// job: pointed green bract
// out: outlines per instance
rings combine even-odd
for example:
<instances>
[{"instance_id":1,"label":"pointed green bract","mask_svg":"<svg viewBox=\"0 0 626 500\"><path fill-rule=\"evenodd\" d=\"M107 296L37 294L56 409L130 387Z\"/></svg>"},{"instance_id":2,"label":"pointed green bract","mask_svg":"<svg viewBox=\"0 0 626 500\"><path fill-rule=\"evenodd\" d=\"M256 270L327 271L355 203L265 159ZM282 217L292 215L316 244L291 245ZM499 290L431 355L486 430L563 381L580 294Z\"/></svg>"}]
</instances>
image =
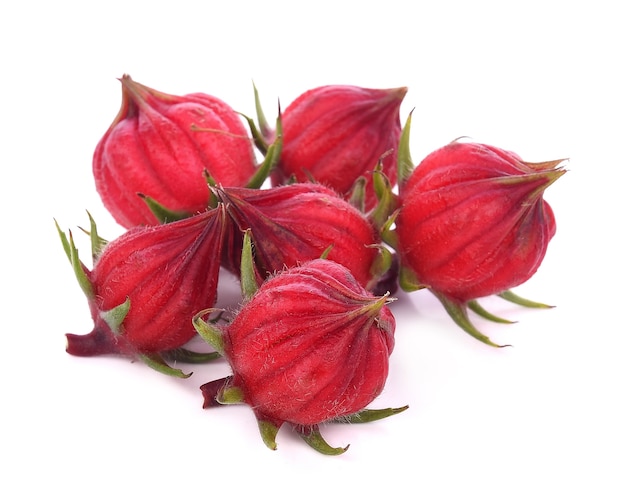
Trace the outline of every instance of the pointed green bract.
<instances>
[{"instance_id":1,"label":"pointed green bract","mask_svg":"<svg viewBox=\"0 0 626 500\"><path fill-rule=\"evenodd\" d=\"M510 290L507 290L496 295L508 301L524 307L535 308L553 308L554 306L549 305L541 303L526 299L514 293Z\"/></svg>"},{"instance_id":2,"label":"pointed green bract","mask_svg":"<svg viewBox=\"0 0 626 500\"><path fill-rule=\"evenodd\" d=\"M409 267L401 266L399 271L398 282L401 289L407 292L413 292L425 288L425 286L420 283L415 274Z\"/></svg>"},{"instance_id":3,"label":"pointed green bract","mask_svg":"<svg viewBox=\"0 0 626 500\"><path fill-rule=\"evenodd\" d=\"M393 229L396 219L399 213L399 209L396 209L386 220L382 226L379 230L379 233L382 240L384 242L396 251L398 248L398 243L397 234L395 229Z\"/></svg>"},{"instance_id":4,"label":"pointed green bract","mask_svg":"<svg viewBox=\"0 0 626 500\"><path fill-rule=\"evenodd\" d=\"M175 360L173 361L195 364L200 364L212 361L223 357L217 352L197 352L182 348L173 349L173 350L162 352L164 359Z\"/></svg>"},{"instance_id":5,"label":"pointed green bract","mask_svg":"<svg viewBox=\"0 0 626 500\"><path fill-rule=\"evenodd\" d=\"M71 254L71 248L68 239L66 235L60 228L56 219L54 219L55 225L63 247L65 253L70 263L71 263L72 259Z\"/></svg>"},{"instance_id":6,"label":"pointed green bract","mask_svg":"<svg viewBox=\"0 0 626 500\"><path fill-rule=\"evenodd\" d=\"M373 409L366 409L338 420L341 422L352 423L367 423L383 419L400 413L408 409L408 405L397 408Z\"/></svg>"},{"instance_id":7,"label":"pointed green bract","mask_svg":"<svg viewBox=\"0 0 626 500\"><path fill-rule=\"evenodd\" d=\"M217 395L216 400L221 404L227 405L230 404L240 404L244 402L244 396L243 392L240 387L232 386L225 386Z\"/></svg>"},{"instance_id":8,"label":"pointed green bract","mask_svg":"<svg viewBox=\"0 0 626 500\"><path fill-rule=\"evenodd\" d=\"M251 234L251 230L247 229L244 233L241 261L240 278L240 283L242 294L245 300L249 300L256 292L258 290L252 246Z\"/></svg>"},{"instance_id":9,"label":"pointed green bract","mask_svg":"<svg viewBox=\"0 0 626 500\"><path fill-rule=\"evenodd\" d=\"M489 312L482 307L476 300L472 300L467 303L467 307L475 313L480 316L488 320L499 323L510 324L515 323L514 321L508 320L495 315Z\"/></svg>"},{"instance_id":10,"label":"pointed green bract","mask_svg":"<svg viewBox=\"0 0 626 500\"><path fill-rule=\"evenodd\" d=\"M508 347L511 345L502 345L492 342L489 337L480 332L473 324L470 320L467 313L467 306L456 301L449 299L443 295L433 292L435 296L439 299L450 316L458 326L459 326L467 333L478 340L490 346L499 348Z\"/></svg>"},{"instance_id":11,"label":"pointed green bract","mask_svg":"<svg viewBox=\"0 0 626 500\"><path fill-rule=\"evenodd\" d=\"M263 161L261 165L254 174L245 187L256 189L260 189L277 163L279 159L282 148L282 126L280 116L277 120L276 133L276 139L268 148Z\"/></svg>"},{"instance_id":12,"label":"pointed green bract","mask_svg":"<svg viewBox=\"0 0 626 500\"><path fill-rule=\"evenodd\" d=\"M272 450L277 450L276 438L279 428L271 422L263 420L258 420L258 425L261 436L263 441L268 448Z\"/></svg>"},{"instance_id":13,"label":"pointed green bract","mask_svg":"<svg viewBox=\"0 0 626 500\"><path fill-rule=\"evenodd\" d=\"M410 129L413 110L411 110L406 121L402 131L399 143L397 165L398 163L398 185L401 187L408 179L411 175L415 167L410 152Z\"/></svg>"},{"instance_id":14,"label":"pointed green bract","mask_svg":"<svg viewBox=\"0 0 626 500\"><path fill-rule=\"evenodd\" d=\"M212 346L220 355L224 356L224 346L221 329L210 322L205 321L202 317L215 313L222 313L223 309L213 308L208 308L197 313L192 319L192 323L195 329L202 339Z\"/></svg>"},{"instance_id":15,"label":"pointed green bract","mask_svg":"<svg viewBox=\"0 0 626 500\"><path fill-rule=\"evenodd\" d=\"M128 296L125 302L107 311L100 311L100 317L106 322L113 334L117 335L121 335L121 326L129 311L131 306L130 299Z\"/></svg>"},{"instance_id":16,"label":"pointed green bract","mask_svg":"<svg viewBox=\"0 0 626 500\"><path fill-rule=\"evenodd\" d=\"M251 133L253 140L254 144L257 149L261 154L266 155L267 153L268 146L262 134L259 130L253 118L250 117L242 113L239 113L242 117L247 123Z\"/></svg>"},{"instance_id":17,"label":"pointed green bract","mask_svg":"<svg viewBox=\"0 0 626 500\"><path fill-rule=\"evenodd\" d=\"M184 219L192 216L187 212L170 210L149 196L139 193L139 195L148 206L160 223L166 223ZM207 202L208 204L209 194L207 190Z\"/></svg>"},{"instance_id":18,"label":"pointed green bract","mask_svg":"<svg viewBox=\"0 0 626 500\"><path fill-rule=\"evenodd\" d=\"M108 241L103 238L99 236L96 223L91 214L87 212L90 223L90 229L89 233L91 241L92 258L94 263L97 259L106 245L108 244Z\"/></svg>"},{"instance_id":19,"label":"pointed green bract","mask_svg":"<svg viewBox=\"0 0 626 500\"><path fill-rule=\"evenodd\" d=\"M372 174L372 181L375 195L379 201L385 196L388 189L389 182L387 176L383 172L383 161L385 157L389 156L392 151L388 151L381 155Z\"/></svg>"},{"instance_id":20,"label":"pointed green bract","mask_svg":"<svg viewBox=\"0 0 626 500\"><path fill-rule=\"evenodd\" d=\"M82 290L88 298L92 298L94 295L93 286L79 258L78 250L74 243L71 231L69 233L69 237L71 252L71 263L76 277Z\"/></svg>"},{"instance_id":21,"label":"pointed green bract","mask_svg":"<svg viewBox=\"0 0 626 500\"><path fill-rule=\"evenodd\" d=\"M393 263L393 253L384 245L374 245L379 251L377 256L371 266L370 272L372 279L366 288L370 289L376 284L383 275L389 271Z\"/></svg>"},{"instance_id":22,"label":"pointed green bract","mask_svg":"<svg viewBox=\"0 0 626 500\"><path fill-rule=\"evenodd\" d=\"M365 213L365 189L367 181L364 176L359 176L354 182L352 186L348 200L349 203L362 213Z\"/></svg>"},{"instance_id":23,"label":"pointed green bract","mask_svg":"<svg viewBox=\"0 0 626 500\"><path fill-rule=\"evenodd\" d=\"M385 228L391 215L396 211L398 203L397 195L393 191L392 186L388 178L382 171L382 163L379 163L373 173L373 178L374 186L378 201L375 207L369 212L368 217L376 229L380 232Z\"/></svg>"},{"instance_id":24,"label":"pointed green bract","mask_svg":"<svg viewBox=\"0 0 626 500\"><path fill-rule=\"evenodd\" d=\"M331 244L323 251L319 258L322 259L327 259L334 246L334 245Z\"/></svg>"},{"instance_id":25,"label":"pointed green bract","mask_svg":"<svg viewBox=\"0 0 626 500\"><path fill-rule=\"evenodd\" d=\"M60 228L55 219L55 224L65 252L72 267L80 287L88 299L94 298L94 291L88 275L79 258L78 251L74 243L71 231L68 231L69 235L69 239L66 235Z\"/></svg>"},{"instance_id":26,"label":"pointed green bract","mask_svg":"<svg viewBox=\"0 0 626 500\"><path fill-rule=\"evenodd\" d=\"M258 90L255 84L253 82L254 97L255 105L255 109L260 130L262 136L267 137L271 132L269 125L269 123L266 118L261 104Z\"/></svg>"},{"instance_id":27,"label":"pointed green bract","mask_svg":"<svg viewBox=\"0 0 626 500\"><path fill-rule=\"evenodd\" d=\"M332 447L325 441L320 432L318 426L311 426L303 429L296 428L296 431L307 444L317 451L325 455L339 455L344 453L348 450L349 446L341 447Z\"/></svg>"},{"instance_id":28,"label":"pointed green bract","mask_svg":"<svg viewBox=\"0 0 626 500\"><path fill-rule=\"evenodd\" d=\"M172 376L180 378L186 378L190 377L193 373L185 373L179 369L173 368L167 364L163 358L157 353L151 353L149 354L140 354L139 357L143 362L151 368L161 373Z\"/></svg>"}]
</instances>

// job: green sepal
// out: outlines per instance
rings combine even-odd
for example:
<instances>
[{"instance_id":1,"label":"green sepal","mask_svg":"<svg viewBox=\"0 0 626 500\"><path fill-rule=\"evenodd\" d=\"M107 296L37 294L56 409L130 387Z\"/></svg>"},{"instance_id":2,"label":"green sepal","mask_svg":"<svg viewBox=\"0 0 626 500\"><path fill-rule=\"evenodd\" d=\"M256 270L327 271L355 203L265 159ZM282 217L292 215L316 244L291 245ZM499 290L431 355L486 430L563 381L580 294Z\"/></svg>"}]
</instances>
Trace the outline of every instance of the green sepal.
<instances>
[{"instance_id":1,"label":"green sepal","mask_svg":"<svg viewBox=\"0 0 626 500\"><path fill-rule=\"evenodd\" d=\"M113 334L117 335L121 335L121 326L129 311L131 305L129 296L123 303L107 311L100 311L100 317L106 322Z\"/></svg>"},{"instance_id":2,"label":"green sepal","mask_svg":"<svg viewBox=\"0 0 626 500\"><path fill-rule=\"evenodd\" d=\"M138 196L144 201L160 223L166 223L184 219L189 217L192 215L185 211L177 211L169 209L164 206L151 197L139 192Z\"/></svg>"},{"instance_id":3,"label":"green sepal","mask_svg":"<svg viewBox=\"0 0 626 500\"><path fill-rule=\"evenodd\" d=\"M258 427L263 441L268 448L272 450L277 450L276 436L280 428L273 423L265 420L258 420Z\"/></svg>"},{"instance_id":4,"label":"green sepal","mask_svg":"<svg viewBox=\"0 0 626 500\"><path fill-rule=\"evenodd\" d=\"M71 246L66 234L61 230L55 218L54 222L59 236L65 253L71 265L72 262ZM71 236L71 231L69 231L69 232Z\"/></svg>"},{"instance_id":5,"label":"green sepal","mask_svg":"<svg viewBox=\"0 0 626 500\"><path fill-rule=\"evenodd\" d=\"M163 352L164 359L193 364L201 364L213 361L222 357L221 353L215 352L197 352L182 348L175 349Z\"/></svg>"},{"instance_id":6,"label":"green sepal","mask_svg":"<svg viewBox=\"0 0 626 500\"><path fill-rule=\"evenodd\" d=\"M92 261L95 263L104 248L108 244L108 240L105 239L99 236L96 223L91 214L87 210L87 214L90 222L90 227L89 232L81 228L81 230L90 236L91 244Z\"/></svg>"},{"instance_id":7,"label":"green sepal","mask_svg":"<svg viewBox=\"0 0 626 500\"><path fill-rule=\"evenodd\" d=\"M467 313L467 305L454 300L449 299L443 295L433 292L436 297L437 297L444 307L449 315L454 321L459 326L467 333L478 340L490 346L499 348L508 347L511 345L500 345L493 342L476 328L470 320Z\"/></svg>"},{"instance_id":8,"label":"green sepal","mask_svg":"<svg viewBox=\"0 0 626 500\"><path fill-rule=\"evenodd\" d=\"M401 265L399 270L398 279L398 283L401 289L406 292L412 292L427 288L420 283L415 274L410 268Z\"/></svg>"},{"instance_id":9,"label":"green sepal","mask_svg":"<svg viewBox=\"0 0 626 500\"><path fill-rule=\"evenodd\" d=\"M402 412L410 407L406 405L398 408L372 409L365 409L351 415L338 419L339 422L352 423L368 423L392 416Z\"/></svg>"},{"instance_id":10,"label":"green sepal","mask_svg":"<svg viewBox=\"0 0 626 500\"><path fill-rule=\"evenodd\" d=\"M327 259L330 253L334 247L334 244L331 244L323 251L319 258L325 260Z\"/></svg>"},{"instance_id":11,"label":"green sepal","mask_svg":"<svg viewBox=\"0 0 626 500\"><path fill-rule=\"evenodd\" d=\"M542 308L546 309L549 308L553 308L554 306L541 303L529 300L522 297L514 293L510 289L496 295L503 299L516 304L524 307L535 308Z\"/></svg>"},{"instance_id":12,"label":"green sepal","mask_svg":"<svg viewBox=\"0 0 626 500\"><path fill-rule=\"evenodd\" d=\"M242 295L244 300L248 300L258 291L258 285L256 277L256 271L252 247L251 230L246 228L243 235L243 241L240 270L240 283Z\"/></svg>"},{"instance_id":13,"label":"green sepal","mask_svg":"<svg viewBox=\"0 0 626 500\"><path fill-rule=\"evenodd\" d=\"M511 320L494 315L482 307L476 300L472 300L467 303L467 307L475 313L480 316L486 319L494 322L506 324L511 324L516 322Z\"/></svg>"},{"instance_id":14,"label":"green sepal","mask_svg":"<svg viewBox=\"0 0 626 500\"><path fill-rule=\"evenodd\" d=\"M217 402L224 405L233 404L240 404L244 402L244 396L243 391L238 387L229 385L225 387L217 394L216 399Z\"/></svg>"},{"instance_id":15,"label":"green sepal","mask_svg":"<svg viewBox=\"0 0 626 500\"><path fill-rule=\"evenodd\" d=\"M73 270L80 287L88 299L92 299L94 296L94 290L88 275L82 263L79 258L78 250L75 245L71 231L68 231L69 237L61 230L55 219L55 223L63 248Z\"/></svg>"},{"instance_id":16,"label":"green sepal","mask_svg":"<svg viewBox=\"0 0 626 500\"><path fill-rule=\"evenodd\" d=\"M223 309L213 308L208 308L197 313L192 319L192 324L200 337L214 348L216 352L223 356L224 354L224 344L222 334L222 330L210 321L205 321L203 317L216 312L223 313Z\"/></svg>"},{"instance_id":17,"label":"green sepal","mask_svg":"<svg viewBox=\"0 0 626 500\"><path fill-rule=\"evenodd\" d=\"M185 373L179 369L173 368L166 363L162 356L156 353L152 353L150 354L140 354L139 357L143 362L151 368L161 373L172 376L180 378L189 378L193 373Z\"/></svg>"},{"instance_id":18,"label":"green sepal","mask_svg":"<svg viewBox=\"0 0 626 500\"><path fill-rule=\"evenodd\" d=\"M283 141L282 132L282 121L280 116L279 116L276 123L276 137L273 143L268 148L263 161L246 185L247 188L257 189L261 188L270 173L277 163L279 159L282 148Z\"/></svg>"},{"instance_id":19,"label":"green sepal","mask_svg":"<svg viewBox=\"0 0 626 500\"><path fill-rule=\"evenodd\" d=\"M261 136L264 138L268 137L272 131L266 118L261 104L258 90L256 86L253 81L254 100L255 104L255 110L257 117L257 123L258 121Z\"/></svg>"},{"instance_id":20,"label":"green sepal","mask_svg":"<svg viewBox=\"0 0 626 500\"><path fill-rule=\"evenodd\" d=\"M255 108L257 117L258 127L253 118L250 117L242 113L238 113L245 119L249 127L253 140L255 146L260 153L265 156L268 152L267 138L271 135L272 131L266 118L260 102L259 92L254 82L252 82L254 94Z\"/></svg>"},{"instance_id":21,"label":"green sepal","mask_svg":"<svg viewBox=\"0 0 626 500\"><path fill-rule=\"evenodd\" d=\"M392 265L394 260L393 254L384 244L370 245L369 247L374 247L378 249L378 253L372 264L370 270L370 274L372 277L366 288L371 290L384 274L388 272Z\"/></svg>"},{"instance_id":22,"label":"green sepal","mask_svg":"<svg viewBox=\"0 0 626 500\"><path fill-rule=\"evenodd\" d=\"M388 227L388 221L392 213L396 211L398 204L398 200L397 195L393 192L391 183L386 175L382 172L382 157L373 173L373 184L378 201L375 207L368 213L368 218L379 232Z\"/></svg>"},{"instance_id":23,"label":"green sepal","mask_svg":"<svg viewBox=\"0 0 626 500\"><path fill-rule=\"evenodd\" d=\"M203 408L209 408L213 407L220 406L220 404L217 400L218 394L222 391L224 387L231 383L233 376L232 375L225 377L208 382L201 385L200 388L204 400L203 403Z\"/></svg>"},{"instance_id":24,"label":"green sepal","mask_svg":"<svg viewBox=\"0 0 626 500\"><path fill-rule=\"evenodd\" d=\"M415 167L410 152L410 133L412 114L414 110L411 110L408 116L402 131L399 142L397 159L398 177L398 186L401 188L411 175Z\"/></svg>"},{"instance_id":25,"label":"green sepal","mask_svg":"<svg viewBox=\"0 0 626 500\"><path fill-rule=\"evenodd\" d=\"M242 113L239 113L242 117L247 123L251 133L253 140L254 144L257 149L262 155L266 155L267 153L268 146L265 139L263 135L259 130L257 126L254 121L254 119Z\"/></svg>"},{"instance_id":26,"label":"green sepal","mask_svg":"<svg viewBox=\"0 0 626 500\"><path fill-rule=\"evenodd\" d=\"M365 213L365 189L367 182L364 176L359 176L354 182L352 186L350 191L350 195L348 198L348 202L354 207L362 213Z\"/></svg>"},{"instance_id":27,"label":"green sepal","mask_svg":"<svg viewBox=\"0 0 626 500\"><path fill-rule=\"evenodd\" d=\"M393 228L396 219L399 213L399 209L396 209L386 220L379 230L379 233L382 240L384 242L396 251L398 248L398 240L396 231Z\"/></svg>"},{"instance_id":28,"label":"green sepal","mask_svg":"<svg viewBox=\"0 0 626 500\"><path fill-rule=\"evenodd\" d=\"M339 455L344 453L348 450L349 446L341 447L332 447L325 441L321 434L317 425L309 426L303 427L299 426L294 429L307 444L317 451L325 455Z\"/></svg>"},{"instance_id":29,"label":"green sepal","mask_svg":"<svg viewBox=\"0 0 626 500\"><path fill-rule=\"evenodd\" d=\"M373 184L374 192L378 200L381 200L385 196L390 184L387 177L383 172L383 161L385 157L389 156L392 152L392 150L388 150L380 155L379 159L372 174L372 180ZM373 175L377 173L381 175Z\"/></svg>"}]
</instances>

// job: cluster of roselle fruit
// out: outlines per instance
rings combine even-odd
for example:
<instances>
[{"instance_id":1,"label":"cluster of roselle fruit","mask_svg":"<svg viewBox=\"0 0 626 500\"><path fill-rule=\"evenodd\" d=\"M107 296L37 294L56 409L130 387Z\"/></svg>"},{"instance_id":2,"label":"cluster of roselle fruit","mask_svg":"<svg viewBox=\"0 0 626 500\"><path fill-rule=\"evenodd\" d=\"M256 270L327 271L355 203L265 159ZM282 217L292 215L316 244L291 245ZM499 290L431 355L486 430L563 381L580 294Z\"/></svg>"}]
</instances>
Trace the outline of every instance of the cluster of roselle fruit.
<instances>
[{"instance_id":1,"label":"cluster of roselle fruit","mask_svg":"<svg viewBox=\"0 0 626 500\"><path fill-rule=\"evenodd\" d=\"M80 356L119 355L140 361L170 376L189 377L172 362L203 362L225 359L231 369L225 377L201 385L204 407L243 402L252 408L265 444L274 450L278 430L286 423L316 450L326 454L342 454L348 447L332 447L321 437L319 425L328 422L367 422L399 413L407 408L367 409L385 387L396 324L390 305L397 288L410 292L425 288L435 295L457 325L482 342L499 348L471 322L469 311L494 321L506 321L484 310L476 300L493 294L524 306L543 307L510 291L537 271L556 228L553 212L543 198L544 190L564 173L563 160L529 164L510 151L458 139L440 148L414 166L409 149L411 112L403 125L399 113L407 88L373 89L347 85L329 85L308 90L281 111L273 123L267 122L255 87L256 120L239 113L220 99L206 94L170 95L139 84L126 75L122 77L122 108L94 150L93 171L96 187L107 210L127 232L109 242L101 237L91 216L89 230L93 262L91 270L79 258L73 236L58 229L62 244L90 307L95 329L87 335L67 334L67 353ZM235 274L241 286L241 301L230 309L216 308L220 271ZM198 336L206 342L208 350L192 351L188 344Z\"/></svg>"}]
</instances>

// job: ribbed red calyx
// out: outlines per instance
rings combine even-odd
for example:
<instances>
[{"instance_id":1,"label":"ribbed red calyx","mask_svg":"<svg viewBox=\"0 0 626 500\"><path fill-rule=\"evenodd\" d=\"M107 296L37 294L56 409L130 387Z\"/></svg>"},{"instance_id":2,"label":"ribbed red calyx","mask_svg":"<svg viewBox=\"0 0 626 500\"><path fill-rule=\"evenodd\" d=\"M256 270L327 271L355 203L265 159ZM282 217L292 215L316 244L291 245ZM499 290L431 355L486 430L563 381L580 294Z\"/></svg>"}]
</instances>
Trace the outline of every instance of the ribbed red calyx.
<instances>
[{"instance_id":1,"label":"ribbed red calyx","mask_svg":"<svg viewBox=\"0 0 626 500\"><path fill-rule=\"evenodd\" d=\"M212 188L216 196L225 206L234 224L224 266L235 273L239 273L241 251L242 231L250 229L255 251L255 258L259 279L263 280L272 273L320 257L326 253L328 259L338 262L348 268L363 287L372 288L386 268L376 267L381 254L381 241L377 232L365 215L331 189L315 183L298 183L264 189L237 188L233 187Z\"/></svg>"},{"instance_id":2,"label":"ribbed red calyx","mask_svg":"<svg viewBox=\"0 0 626 500\"><path fill-rule=\"evenodd\" d=\"M431 153L415 168L409 178L400 185L400 209L395 220L398 250L401 264L404 289L427 287L449 307L462 307L478 298L506 292L528 280L539 268L556 229L553 211L543 197L544 190L566 171L560 167L564 160L535 163L525 162L516 154L485 144L454 142Z\"/></svg>"},{"instance_id":3,"label":"ribbed red calyx","mask_svg":"<svg viewBox=\"0 0 626 500\"><path fill-rule=\"evenodd\" d=\"M122 84L122 104L117 116L97 145L93 157L93 171L96 187L105 206L119 224L127 228L144 224L155 224L159 222L139 194L149 197L171 210L192 214L204 211L209 205L209 193L203 173L206 169L213 178L224 185L245 186L256 172L256 162L251 139L240 115L222 100L204 93L195 93L179 96L163 93L138 83L125 74L120 80Z\"/></svg>"},{"instance_id":4,"label":"ribbed red calyx","mask_svg":"<svg viewBox=\"0 0 626 500\"><path fill-rule=\"evenodd\" d=\"M393 185L397 177L397 152L401 129L399 113L401 104L407 91L406 87L387 89L374 89L348 85L327 85L312 89L300 95L282 113L283 135L283 148L276 168L272 174L273 185L283 184L294 178L300 182L313 180L333 188L344 196L349 196L357 179L362 176L366 179L366 210L372 208L377 201L371 176L378 163L382 160L382 169Z\"/></svg>"},{"instance_id":5,"label":"ribbed red calyx","mask_svg":"<svg viewBox=\"0 0 626 500\"><path fill-rule=\"evenodd\" d=\"M67 353L82 356L93 356L103 354L119 354L132 357L139 357L168 371L158 356L183 347L196 333L190 319L199 310L212 306L216 302L221 250L223 244L226 216L223 205L180 221L154 226L132 228L118 238L106 244L95 259L93 269L89 270L78 259L78 254L72 239L62 238L81 285L86 294L94 323L94 331L85 335L67 334Z\"/></svg>"},{"instance_id":6,"label":"ribbed red calyx","mask_svg":"<svg viewBox=\"0 0 626 500\"><path fill-rule=\"evenodd\" d=\"M288 423L310 443L311 434L321 441L317 426L321 423L359 415L383 390L388 374L388 361L394 347L395 319L387 305L388 296L374 296L358 283L347 268L330 260L316 259L275 274L263 283L234 316L231 322L220 328L210 325L197 316L194 320L197 329L228 361L232 369L232 376L203 385L206 407L219 403L246 403L253 409L266 444L273 449L275 434L283 424ZM322 442L321 451L333 454L343 452L346 448L330 448ZM384 410L386 417L403 409Z\"/></svg>"}]
</instances>

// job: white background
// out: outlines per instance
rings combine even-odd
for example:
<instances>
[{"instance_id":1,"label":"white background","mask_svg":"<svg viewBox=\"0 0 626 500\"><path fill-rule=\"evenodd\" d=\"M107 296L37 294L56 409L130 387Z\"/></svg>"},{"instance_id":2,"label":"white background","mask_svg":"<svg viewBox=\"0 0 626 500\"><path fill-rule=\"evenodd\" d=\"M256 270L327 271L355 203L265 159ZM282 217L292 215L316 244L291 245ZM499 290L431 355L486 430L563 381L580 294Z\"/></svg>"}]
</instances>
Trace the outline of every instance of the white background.
<instances>
[{"instance_id":1,"label":"white background","mask_svg":"<svg viewBox=\"0 0 626 500\"><path fill-rule=\"evenodd\" d=\"M623 14L612 1L438 2L346 2L210 1L109 2L5 2L0 9L0 128L0 198L2 205L2 303L0 453L1 498L216 498L228 494L283 498L477 498L486 499L625 498L626 434L624 339L624 166L625 99ZM252 82L258 87L268 115L279 99L284 106L306 89L330 83L378 87L409 86L400 115L403 121L413 108L412 153L415 161L460 135L518 152L528 162L569 157L568 173L545 193L557 216L558 232L537 275L516 290L522 295L558 306L548 311L526 310L493 298L484 302L492 311L519 321L512 325L476 323L497 342L514 344L504 351L483 346L454 326L428 291L401 296L393 306L399 323L387 389L371 407L410 405L409 411L384 421L361 426L329 425L322 432L333 446L352 444L342 457L320 456L286 430L279 432L277 452L263 447L250 408L240 406L203 410L199 385L229 372L223 363L197 368L189 380L173 379L119 358L76 359L65 353L65 332L88 333L92 326L87 306L60 246L53 219L66 229L86 225L86 209L97 219L102 235L110 239L122 233L102 206L90 178L93 148L119 110L121 74L168 93L204 92L218 96L243 113L254 114ZM88 256L87 238L78 243Z\"/></svg>"}]
</instances>

